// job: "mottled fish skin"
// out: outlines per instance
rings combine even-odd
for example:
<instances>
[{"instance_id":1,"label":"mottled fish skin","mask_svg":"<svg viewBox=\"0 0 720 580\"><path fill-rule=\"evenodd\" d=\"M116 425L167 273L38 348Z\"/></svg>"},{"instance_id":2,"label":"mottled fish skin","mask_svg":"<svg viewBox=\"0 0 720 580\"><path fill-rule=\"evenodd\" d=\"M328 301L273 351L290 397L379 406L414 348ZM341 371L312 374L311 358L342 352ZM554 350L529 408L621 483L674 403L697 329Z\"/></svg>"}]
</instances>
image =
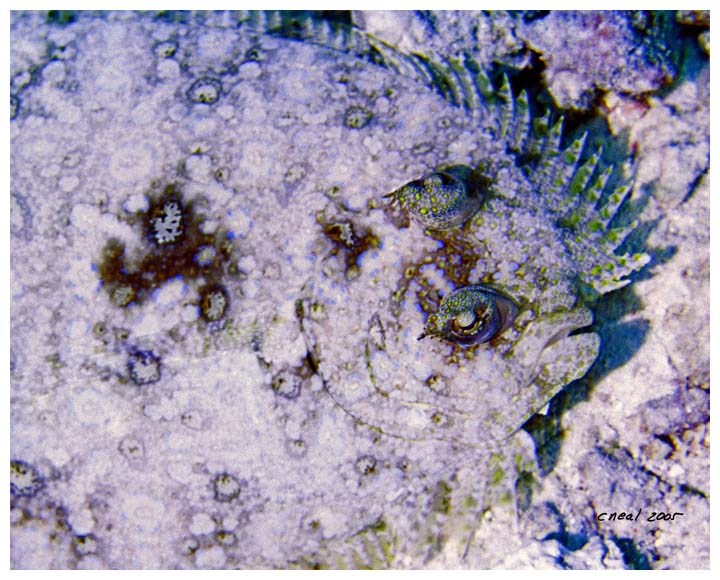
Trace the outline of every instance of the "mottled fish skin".
<instances>
[{"instance_id":1,"label":"mottled fish skin","mask_svg":"<svg viewBox=\"0 0 720 580\"><path fill-rule=\"evenodd\" d=\"M418 180L410 182L389 195L392 199L406 209L418 223L433 230L445 230L459 227L469 220L481 207L483 200L483 192L472 190L467 179L451 169L432 172Z\"/></svg>"},{"instance_id":2,"label":"mottled fish skin","mask_svg":"<svg viewBox=\"0 0 720 580\"><path fill-rule=\"evenodd\" d=\"M18 292L13 299L13 351L25 352L49 377L18 364L13 376L13 424L43 422L43 440L24 444L42 463L47 441L63 441L75 454L53 481L40 486L41 473L22 458L13 459L34 481L17 480L18 502L51 501L87 496L89 514L107 527L96 526L98 556L109 567L143 567L418 567L444 552L466 553L482 515L491 511L499 523L518 516L517 483L537 481L532 442L520 427L566 385L585 374L600 350L587 300L624 285L649 258L614 253L634 227L612 228L612 221L632 185L579 138L561 149L562 123L533 122L526 92L514 95L506 76L495 86L477 63L406 54L360 31L281 13L165 15L124 14L69 23L71 56L20 90L11 104L13 160L12 187L17 209L11 237ZM465 344L442 339L455 316L452 298L468 291L502 303L491 330ZM153 217L153 204L170 189L175 196ZM50 34L34 23L23 34ZM60 183L66 197L49 199ZM442 337L418 341L423 332Z\"/></svg>"}]
</instances>

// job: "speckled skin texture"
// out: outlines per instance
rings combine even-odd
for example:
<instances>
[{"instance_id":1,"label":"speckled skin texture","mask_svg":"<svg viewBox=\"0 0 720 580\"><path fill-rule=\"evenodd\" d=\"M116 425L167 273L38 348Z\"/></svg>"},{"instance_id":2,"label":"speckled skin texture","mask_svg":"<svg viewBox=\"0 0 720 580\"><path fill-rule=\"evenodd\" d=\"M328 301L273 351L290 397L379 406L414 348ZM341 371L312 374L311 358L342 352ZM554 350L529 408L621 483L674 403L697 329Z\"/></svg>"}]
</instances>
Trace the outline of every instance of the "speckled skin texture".
<instances>
[{"instance_id":1,"label":"speckled skin texture","mask_svg":"<svg viewBox=\"0 0 720 580\"><path fill-rule=\"evenodd\" d=\"M512 325L518 313L518 307L510 298L486 286L476 284L472 284L457 289L443 297L437 312L429 316L422 336L435 336L459 344L469 345L485 343L498 336Z\"/></svg>"},{"instance_id":2,"label":"speckled skin texture","mask_svg":"<svg viewBox=\"0 0 720 580\"><path fill-rule=\"evenodd\" d=\"M11 61L12 228L11 407L11 561L15 568L514 567L510 556L535 545L544 471L524 424L588 370L601 352L591 302L623 286L650 261L641 248L621 246L638 224L620 214L633 185L622 155L613 169L598 153L596 137L565 130L559 117L533 123L529 95L498 74L491 82L474 63L414 60L380 41L315 21L290 22L275 14L86 15L59 27L38 14L13 15ZM487 341L463 346L437 337L417 338L446 313L454 292L480 283L513 303L512 312ZM410 186L433 171L448 172L447 188ZM493 538L508 538L504 548L493 549ZM174 194L170 208L161 191ZM119 301L115 289L130 287Z\"/></svg>"},{"instance_id":3,"label":"speckled skin texture","mask_svg":"<svg viewBox=\"0 0 720 580\"><path fill-rule=\"evenodd\" d=\"M486 193L477 189L472 189L466 177L458 174L452 168L445 171L433 172L416 181L410 182L391 194L392 199L404 207L419 224L434 230L446 230L461 226L471 218L480 208Z\"/></svg>"}]
</instances>

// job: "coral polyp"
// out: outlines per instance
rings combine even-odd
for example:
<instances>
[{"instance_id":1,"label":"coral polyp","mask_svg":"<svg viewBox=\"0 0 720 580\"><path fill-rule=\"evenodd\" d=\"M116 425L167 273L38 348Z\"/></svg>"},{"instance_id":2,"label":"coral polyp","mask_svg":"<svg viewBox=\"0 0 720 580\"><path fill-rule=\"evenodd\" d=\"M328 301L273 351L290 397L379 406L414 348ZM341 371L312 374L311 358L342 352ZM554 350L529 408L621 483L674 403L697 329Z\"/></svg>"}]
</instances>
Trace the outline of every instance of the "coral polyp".
<instances>
[{"instance_id":1,"label":"coral polyp","mask_svg":"<svg viewBox=\"0 0 720 580\"><path fill-rule=\"evenodd\" d=\"M10 485L11 499L18 497L34 497L45 485L42 478L35 467L24 461L18 460L11 460L10 465Z\"/></svg>"},{"instance_id":2,"label":"coral polyp","mask_svg":"<svg viewBox=\"0 0 720 580\"><path fill-rule=\"evenodd\" d=\"M202 316L207 322L216 322L223 318L228 308L228 298L227 291L219 285L215 284L200 291L201 301L200 307Z\"/></svg>"},{"instance_id":3,"label":"coral polyp","mask_svg":"<svg viewBox=\"0 0 720 580\"><path fill-rule=\"evenodd\" d=\"M193 103L197 103L211 105L217 102L222 94L222 84L220 80L208 77L203 77L195 81L187 91L187 98Z\"/></svg>"},{"instance_id":4,"label":"coral polyp","mask_svg":"<svg viewBox=\"0 0 720 580\"><path fill-rule=\"evenodd\" d=\"M130 377L136 385L141 386L158 382L161 377L161 362L160 357L151 351L138 350L136 349L129 354L127 364Z\"/></svg>"}]
</instances>

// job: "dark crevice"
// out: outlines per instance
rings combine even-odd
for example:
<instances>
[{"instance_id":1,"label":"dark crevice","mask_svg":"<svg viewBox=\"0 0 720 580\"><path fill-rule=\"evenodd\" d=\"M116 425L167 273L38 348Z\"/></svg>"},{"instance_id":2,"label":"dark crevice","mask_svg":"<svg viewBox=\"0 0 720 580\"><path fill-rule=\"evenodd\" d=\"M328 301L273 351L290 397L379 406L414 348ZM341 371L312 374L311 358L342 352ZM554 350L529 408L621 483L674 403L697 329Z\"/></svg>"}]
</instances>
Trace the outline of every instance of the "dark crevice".
<instances>
[{"instance_id":1,"label":"dark crevice","mask_svg":"<svg viewBox=\"0 0 720 580\"><path fill-rule=\"evenodd\" d=\"M680 203L680 207L692 198L702 182L709 174L709 158L708 163L705 168L696 178L690 185L687 193Z\"/></svg>"},{"instance_id":2,"label":"dark crevice","mask_svg":"<svg viewBox=\"0 0 720 580\"><path fill-rule=\"evenodd\" d=\"M647 555L640 551L634 541L629 538L621 538L613 537L612 540L620 550L622 554L624 563L627 568L633 570L651 570L650 559Z\"/></svg>"}]
</instances>

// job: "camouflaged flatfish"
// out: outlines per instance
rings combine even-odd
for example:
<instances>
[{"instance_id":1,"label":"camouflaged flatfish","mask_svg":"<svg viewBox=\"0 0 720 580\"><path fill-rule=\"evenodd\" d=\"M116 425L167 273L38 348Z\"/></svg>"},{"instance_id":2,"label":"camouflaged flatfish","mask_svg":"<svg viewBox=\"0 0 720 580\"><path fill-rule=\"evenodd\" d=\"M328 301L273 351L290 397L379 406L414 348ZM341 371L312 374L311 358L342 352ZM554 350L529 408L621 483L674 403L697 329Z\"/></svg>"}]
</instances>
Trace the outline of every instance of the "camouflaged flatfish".
<instances>
[{"instance_id":1,"label":"camouflaged flatfish","mask_svg":"<svg viewBox=\"0 0 720 580\"><path fill-rule=\"evenodd\" d=\"M63 506L68 543L53 549L52 562L91 561L111 567L419 567L437 561L462 567L463 559L494 564L485 544L493 530L511 529L530 501L537 476L531 439L520 427L569 382L584 376L600 349L587 300L625 285L649 257L616 253L636 224L618 226L612 221L632 186L629 167L608 167L584 137L563 134L563 118L552 112L534 119L527 93L469 59L406 54L356 29L280 13L192 14L171 18L125 13L78 18L59 32L46 25L25 29L26 36L47 34L67 55L35 65L29 84L15 83L12 140L13 235L13 424L44 427L36 439L13 427L17 460L39 478L48 474L30 464L53 465L62 474L15 497L37 529L55 532L56 522L33 501ZM14 27L30 26L31 16L17 17ZM14 556L31 548L18 540ZM12 529L21 538L27 518Z\"/></svg>"}]
</instances>

